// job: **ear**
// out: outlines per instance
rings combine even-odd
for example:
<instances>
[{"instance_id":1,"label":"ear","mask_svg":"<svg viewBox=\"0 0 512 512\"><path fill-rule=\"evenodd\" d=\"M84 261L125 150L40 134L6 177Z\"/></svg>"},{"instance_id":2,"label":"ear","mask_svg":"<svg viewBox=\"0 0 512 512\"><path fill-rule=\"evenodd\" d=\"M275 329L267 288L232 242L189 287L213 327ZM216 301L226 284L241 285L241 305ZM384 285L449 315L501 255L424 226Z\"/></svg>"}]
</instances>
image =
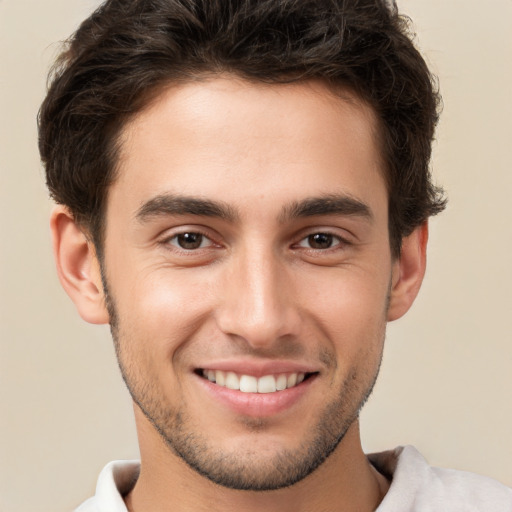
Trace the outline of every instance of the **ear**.
<instances>
[{"instance_id":1,"label":"ear","mask_svg":"<svg viewBox=\"0 0 512 512\"><path fill-rule=\"evenodd\" d=\"M63 287L74 303L81 317L89 323L100 324L109 323L109 317L105 302L99 264L94 245L77 225L71 213L66 207L58 205L52 210L50 225L53 242L53 250L59 279Z\"/></svg>"},{"instance_id":2,"label":"ear","mask_svg":"<svg viewBox=\"0 0 512 512\"><path fill-rule=\"evenodd\" d=\"M411 234L402 240L402 246L400 256L393 264L392 279L392 285L390 293L390 300L388 312L388 321L392 321L401 317L408 311L415 299L421 286L425 272L426 266L426 250L428 238L428 224L425 222L414 230Z\"/></svg>"}]
</instances>

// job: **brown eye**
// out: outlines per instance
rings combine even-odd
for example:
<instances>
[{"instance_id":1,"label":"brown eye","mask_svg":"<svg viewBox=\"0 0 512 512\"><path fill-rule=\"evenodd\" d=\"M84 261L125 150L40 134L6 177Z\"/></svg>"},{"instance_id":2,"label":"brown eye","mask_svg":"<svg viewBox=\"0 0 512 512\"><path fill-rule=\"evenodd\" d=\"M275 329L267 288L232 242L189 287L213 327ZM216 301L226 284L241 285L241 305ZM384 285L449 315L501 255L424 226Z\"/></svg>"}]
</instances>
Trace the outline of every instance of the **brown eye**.
<instances>
[{"instance_id":1,"label":"brown eye","mask_svg":"<svg viewBox=\"0 0 512 512\"><path fill-rule=\"evenodd\" d=\"M333 246L334 238L332 235L324 233L317 233L307 237L308 243L311 248L316 249L327 249Z\"/></svg>"},{"instance_id":2,"label":"brown eye","mask_svg":"<svg viewBox=\"0 0 512 512\"><path fill-rule=\"evenodd\" d=\"M200 233L192 232L185 232L187 233L182 233L175 236L170 240L170 243L182 249L189 250L199 249L208 245L208 240L205 236Z\"/></svg>"},{"instance_id":3,"label":"brown eye","mask_svg":"<svg viewBox=\"0 0 512 512\"><path fill-rule=\"evenodd\" d=\"M342 240L338 236L328 233L321 232L317 232L310 235L304 238L299 242L298 246L308 249L319 250L325 250L330 249L337 246L341 244Z\"/></svg>"}]
</instances>

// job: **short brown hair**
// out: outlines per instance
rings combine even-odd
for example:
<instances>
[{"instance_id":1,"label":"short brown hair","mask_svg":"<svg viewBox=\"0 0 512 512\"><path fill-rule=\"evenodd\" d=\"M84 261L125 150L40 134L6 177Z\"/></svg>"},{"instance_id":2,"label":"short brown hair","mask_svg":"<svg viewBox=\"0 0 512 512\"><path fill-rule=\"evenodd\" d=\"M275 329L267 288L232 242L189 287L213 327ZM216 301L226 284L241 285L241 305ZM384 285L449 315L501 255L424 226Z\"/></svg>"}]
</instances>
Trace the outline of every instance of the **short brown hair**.
<instances>
[{"instance_id":1,"label":"short brown hair","mask_svg":"<svg viewBox=\"0 0 512 512\"><path fill-rule=\"evenodd\" d=\"M402 238L446 206L442 191L433 185L429 168L431 146L438 117L440 100L435 81L422 57L413 44L408 21L384 0L108 0L83 22L68 43L50 75L51 84L39 114L39 146L50 192L56 202L67 205L77 221L91 234L101 257L105 201L109 186L115 180L119 133L127 119L145 106L154 92L167 83L194 80L206 74L229 73L254 81L282 83L319 78L334 87L348 88L373 107L379 122L379 133L389 195L389 233L392 254L399 255Z\"/></svg>"}]
</instances>

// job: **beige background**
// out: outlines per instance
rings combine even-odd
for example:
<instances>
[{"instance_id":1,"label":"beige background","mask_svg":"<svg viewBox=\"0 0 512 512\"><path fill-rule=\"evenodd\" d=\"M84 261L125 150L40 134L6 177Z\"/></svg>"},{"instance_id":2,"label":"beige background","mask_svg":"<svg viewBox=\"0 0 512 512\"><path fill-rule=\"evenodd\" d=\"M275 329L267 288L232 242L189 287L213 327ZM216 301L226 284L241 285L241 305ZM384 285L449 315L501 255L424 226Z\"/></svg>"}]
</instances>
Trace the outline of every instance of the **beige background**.
<instances>
[{"instance_id":1,"label":"beige background","mask_svg":"<svg viewBox=\"0 0 512 512\"><path fill-rule=\"evenodd\" d=\"M420 297L408 316L390 327L380 382L363 415L363 440L367 451L381 450L405 443L415 444L433 464L486 473L512 486L512 369L512 153L512 0L400 0L401 9L415 20L420 45L440 78L445 106L433 163L438 180L446 187L450 198L449 210L432 223L428 275ZM49 208L36 146L35 116L44 92L46 71L58 48L54 43L66 37L95 5L94 0L0 0L0 286L0 512L56 512L69 510L91 494L100 468L111 459L138 456L130 403L117 370L107 329L84 324L57 283L50 251L47 219Z\"/></svg>"}]
</instances>

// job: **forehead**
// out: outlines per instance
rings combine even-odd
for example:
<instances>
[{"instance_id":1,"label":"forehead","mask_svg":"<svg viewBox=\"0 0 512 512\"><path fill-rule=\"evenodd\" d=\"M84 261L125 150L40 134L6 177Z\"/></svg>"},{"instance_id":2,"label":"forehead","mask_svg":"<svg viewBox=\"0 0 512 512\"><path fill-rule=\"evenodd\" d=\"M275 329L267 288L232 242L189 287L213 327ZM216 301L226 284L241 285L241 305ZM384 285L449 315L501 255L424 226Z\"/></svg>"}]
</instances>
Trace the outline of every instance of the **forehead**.
<instances>
[{"instance_id":1,"label":"forehead","mask_svg":"<svg viewBox=\"0 0 512 512\"><path fill-rule=\"evenodd\" d=\"M144 109L125 125L120 138L119 176L109 193L108 209L131 209L132 214L145 202L158 195L167 194L214 198L249 211L258 211L257 204L249 209L248 204L257 200L261 210L307 197L334 193L355 196L359 199L379 199L387 201L377 140L377 124L372 109L354 95L346 91L336 94L320 82L269 85L228 77L221 77L167 87Z\"/></svg>"}]
</instances>

